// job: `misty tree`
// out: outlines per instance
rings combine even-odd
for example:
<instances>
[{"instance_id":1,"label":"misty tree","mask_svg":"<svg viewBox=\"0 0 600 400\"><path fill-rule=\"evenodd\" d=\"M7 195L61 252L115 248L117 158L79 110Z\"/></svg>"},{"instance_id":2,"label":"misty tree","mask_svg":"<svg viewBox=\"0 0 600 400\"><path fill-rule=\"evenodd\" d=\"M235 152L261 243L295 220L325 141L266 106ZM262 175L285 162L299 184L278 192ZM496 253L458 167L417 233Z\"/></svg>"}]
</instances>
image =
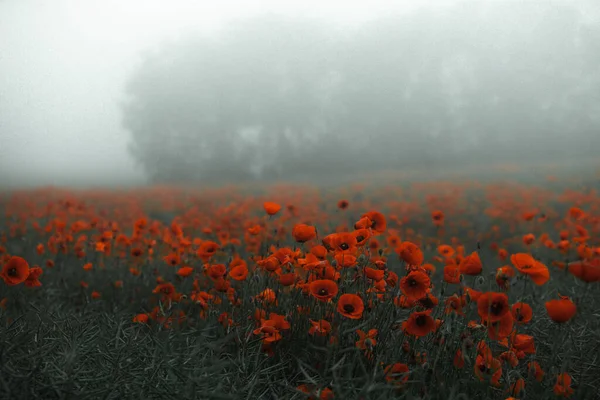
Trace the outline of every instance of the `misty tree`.
<instances>
[{"instance_id":1,"label":"misty tree","mask_svg":"<svg viewBox=\"0 0 600 400\"><path fill-rule=\"evenodd\" d=\"M258 176L279 177L287 166L303 162L311 155L303 149L316 143L327 128L325 118L331 99L330 93L335 82L335 70L328 57L333 45L319 26L311 22L298 23L271 17L264 17L236 25L219 37L196 37L166 46L148 57L128 85L128 100L124 108L125 124L132 134L131 152L155 180L176 179L212 179L239 180Z\"/></svg>"},{"instance_id":2,"label":"misty tree","mask_svg":"<svg viewBox=\"0 0 600 400\"><path fill-rule=\"evenodd\" d=\"M154 180L212 180L231 181L258 178L299 178L348 174L376 169L456 163L521 160L534 157L577 156L600 145L600 116L599 24L585 22L575 2L524 3L515 8L514 3L466 2L433 10L421 9L409 14L380 17L353 30L337 31L319 21L265 16L236 24L213 36L194 36L164 46L147 58L129 82L123 122L132 135L131 152Z\"/></svg>"}]
</instances>

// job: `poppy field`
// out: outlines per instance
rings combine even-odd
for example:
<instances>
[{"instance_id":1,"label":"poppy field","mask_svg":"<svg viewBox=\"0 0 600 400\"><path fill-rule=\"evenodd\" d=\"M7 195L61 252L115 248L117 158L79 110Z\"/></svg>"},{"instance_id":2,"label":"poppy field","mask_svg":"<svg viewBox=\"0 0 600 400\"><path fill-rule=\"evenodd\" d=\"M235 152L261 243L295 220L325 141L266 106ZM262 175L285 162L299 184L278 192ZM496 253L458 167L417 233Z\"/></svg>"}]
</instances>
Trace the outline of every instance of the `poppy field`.
<instances>
[{"instance_id":1,"label":"poppy field","mask_svg":"<svg viewBox=\"0 0 600 400\"><path fill-rule=\"evenodd\" d=\"M594 180L548 176L533 183L510 179L397 180L387 184L376 181L320 187L290 183L212 188L158 186L121 190L71 190L52 188L13 191L0 194L0 398L83 399L87 398L204 399L600 399L600 200Z\"/></svg>"}]
</instances>

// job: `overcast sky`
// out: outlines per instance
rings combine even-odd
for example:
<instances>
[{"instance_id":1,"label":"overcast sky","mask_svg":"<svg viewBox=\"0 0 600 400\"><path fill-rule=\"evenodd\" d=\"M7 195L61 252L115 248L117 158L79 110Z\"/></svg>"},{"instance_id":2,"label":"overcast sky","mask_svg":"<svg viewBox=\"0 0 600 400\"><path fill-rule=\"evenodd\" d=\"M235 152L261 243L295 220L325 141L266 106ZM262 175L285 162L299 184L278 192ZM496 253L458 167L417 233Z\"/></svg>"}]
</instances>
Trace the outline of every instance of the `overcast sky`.
<instances>
[{"instance_id":1,"label":"overcast sky","mask_svg":"<svg viewBox=\"0 0 600 400\"><path fill-rule=\"evenodd\" d=\"M119 107L125 82L138 63L143 51L191 31L213 32L233 20L264 12L287 13L325 18L336 24L356 24L384 12L409 10L425 1L324 1L320 0L282 1L202 1L190 0L168 1L142 0L61 0L43 1L21 0L0 0L0 183L12 185L57 185L143 182L143 173L132 162L127 152L127 133L122 129ZM438 6L451 2L441 0L428 2Z\"/></svg>"}]
</instances>

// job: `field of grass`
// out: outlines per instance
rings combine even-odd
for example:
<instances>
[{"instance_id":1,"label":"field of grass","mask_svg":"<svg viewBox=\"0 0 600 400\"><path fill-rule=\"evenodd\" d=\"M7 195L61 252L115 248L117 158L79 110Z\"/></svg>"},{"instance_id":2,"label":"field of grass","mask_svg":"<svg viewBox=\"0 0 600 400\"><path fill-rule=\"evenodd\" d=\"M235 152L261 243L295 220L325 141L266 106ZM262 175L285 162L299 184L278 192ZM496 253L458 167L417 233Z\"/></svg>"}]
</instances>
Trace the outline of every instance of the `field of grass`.
<instances>
[{"instance_id":1,"label":"field of grass","mask_svg":"<svg viewBox=\"0 0 600 400\"><path fill-rule=\"evenodd\" d=\"M0 333L0 398L81 399L512 399L600 399L600 199L595 178L557 176L520 181L501 168L484 179L455 176L434 180L400 178L387 184L382 179L325 187L286 184L203 189L164 186L121 190L69 190L50 188L4 192L0 196Z\"/></svg>"}]
</instances>

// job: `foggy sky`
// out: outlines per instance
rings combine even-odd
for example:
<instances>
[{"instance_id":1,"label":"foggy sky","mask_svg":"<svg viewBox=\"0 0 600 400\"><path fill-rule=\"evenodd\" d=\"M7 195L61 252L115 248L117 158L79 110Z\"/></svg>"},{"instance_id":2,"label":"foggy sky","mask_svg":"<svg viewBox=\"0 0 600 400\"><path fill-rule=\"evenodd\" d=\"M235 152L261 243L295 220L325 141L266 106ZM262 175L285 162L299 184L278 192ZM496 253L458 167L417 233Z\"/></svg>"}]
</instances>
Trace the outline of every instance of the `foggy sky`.
<instances>
[{"instance_id":1,"label":"foggy sky","mask_svg":"<svg viewBox=\"0 0 600 400\"><path fill-rule=\"evenodd\" d=\"M413 1L400 1L391 6L384 1L368 2L329 1L325 4L320 1L281 2L277 1L221 1L217 2L187 1L112 0L108 1L64 0L42 1L20 0L0 0L0 184L9 186L52 185L89 185L143 183L145 178L142 169L136 167L127 151L128 134L121 126L120 104L126 80L138 64L144 52L192 31L213 32L226 23L265 12L312 16L331 20L332 24L353 24L390 10L412 9Z\"/></svg>"},{"instance_id":2,"label":"foggy sky","mask_svg":"<svg viewBox=\"0 0 600 400\"><path fill-rule=\"evenodd\" d=\"M351 26L379 16L411 10L423 6L438 8L455 2L451 0L428 1L323 1L315 0L285 1L204 1L108 0L102 1L70 0L37 1L29 0L0 0L0 186L136 184L145 182L144 172L135 165L127 151L128 135L122 126L121 105L126 82L141 61L145 52L193 32L213 33L230 23L264 13L279 13L320 18L333 26ZM599 6L593 0L580 0L585 17L597 18Z\"/></svg>"}]
</instances>

